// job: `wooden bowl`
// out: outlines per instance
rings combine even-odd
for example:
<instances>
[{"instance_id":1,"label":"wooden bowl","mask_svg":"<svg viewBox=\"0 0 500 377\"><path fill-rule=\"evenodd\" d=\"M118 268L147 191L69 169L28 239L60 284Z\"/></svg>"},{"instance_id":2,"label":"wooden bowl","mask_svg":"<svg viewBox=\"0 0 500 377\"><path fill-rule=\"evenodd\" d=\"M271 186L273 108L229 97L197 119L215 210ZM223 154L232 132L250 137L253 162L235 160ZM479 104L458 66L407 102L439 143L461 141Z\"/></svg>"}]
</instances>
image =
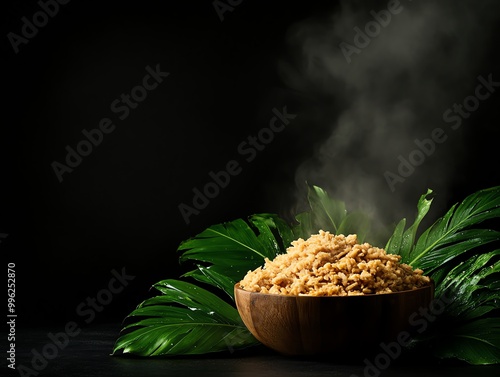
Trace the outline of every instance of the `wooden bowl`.
<instances>
[{"instance_id":1,"label":"wooden bowl","mask_svg":"<svg viewBox=\"0 0 500 377\"><path fill-rule=\"evenodd\" d=\"M282 354L307 356L334 355L340 357L355 353L362 358L378 350L381 342L397 341L399 335L401 340L407 333L411 334L422 327L416 326L416 321L424 319L418 310L429 307L434 295L434 284L418 289L394 293L353 296L291 296L244 291L237 282L234 289L236 305L239 313L248 330L264 345Z\"/></svg>"}]
</instances>

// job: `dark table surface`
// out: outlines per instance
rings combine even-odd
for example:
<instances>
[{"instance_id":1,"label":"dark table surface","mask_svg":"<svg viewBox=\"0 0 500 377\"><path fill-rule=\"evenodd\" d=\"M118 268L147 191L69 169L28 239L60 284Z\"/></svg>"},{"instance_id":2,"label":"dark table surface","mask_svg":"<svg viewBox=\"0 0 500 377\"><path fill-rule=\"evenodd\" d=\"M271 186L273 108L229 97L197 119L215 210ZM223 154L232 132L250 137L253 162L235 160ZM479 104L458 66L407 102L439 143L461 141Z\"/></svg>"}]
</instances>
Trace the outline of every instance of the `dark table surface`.
<instances>
[{"instance_id":1,"label":"dark table surface","mask_svg":"<svg viewBox=\"0 0 500 377\"><path fill-rule=\"evenodd\" d=\"M336 361L304 359L279 355L263 347L258 347L244 351L206 356L153 359L145 359L118 357L111 357L110 353L120 329L120 324L100 324L81 329L81 333L71 339L65 348L58 351L57 355L43 368L39 367L36 376L119 376L123 377L132 376L148 377L153 376L233 376L264 377L323 376L334 377L338 376L355 377L368 376L372 377L383 376L451 376L458 377L463 376L500 376L500 365L482 366L473 366L454 361L428 360L424 362L422 358L405 356L392 362L390 366L379 374L367 369L365 364ZM49 342L48 333L60 331L57 326L52 328L20 329L16 335L16 364L32 368L33 350L42 351L44 346ZM21 375L16 371L12 371L4 365L0 375Z\"/></svg>"}]
</instances>

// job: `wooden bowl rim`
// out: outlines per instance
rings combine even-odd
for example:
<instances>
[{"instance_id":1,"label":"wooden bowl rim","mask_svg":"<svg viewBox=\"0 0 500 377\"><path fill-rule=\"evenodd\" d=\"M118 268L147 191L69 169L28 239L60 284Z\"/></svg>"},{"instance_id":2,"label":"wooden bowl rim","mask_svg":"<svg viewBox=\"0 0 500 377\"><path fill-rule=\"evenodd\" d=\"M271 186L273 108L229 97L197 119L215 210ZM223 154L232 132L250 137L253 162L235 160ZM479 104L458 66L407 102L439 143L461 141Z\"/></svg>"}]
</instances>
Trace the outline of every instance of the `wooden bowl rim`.
<instances>
[{"instance_id":1,"label":"wooden bowl rim","mask_svg":"<svg viewBox=\"0 0 500 377\"><path fill-rule=\"evenodd\" d=\"M255 295L259 295L269 297L281 297L293 299L301 298L326 299L341 299L367 297L382 297L388 295L402 295L414 292L422 291L430 289L434 291L435 287L435 283L433 279L430 279L430 284L425 286L409 290L395 292L383 293L365 294L361 295L343 296L338 296L334 295L328 296L322 296L300 295L285 295L273 293L268 293L256 292L248 291L240 287L240 281L234 285L234 291L238 290L250 294Z\"/></svg>"}]
</instances>

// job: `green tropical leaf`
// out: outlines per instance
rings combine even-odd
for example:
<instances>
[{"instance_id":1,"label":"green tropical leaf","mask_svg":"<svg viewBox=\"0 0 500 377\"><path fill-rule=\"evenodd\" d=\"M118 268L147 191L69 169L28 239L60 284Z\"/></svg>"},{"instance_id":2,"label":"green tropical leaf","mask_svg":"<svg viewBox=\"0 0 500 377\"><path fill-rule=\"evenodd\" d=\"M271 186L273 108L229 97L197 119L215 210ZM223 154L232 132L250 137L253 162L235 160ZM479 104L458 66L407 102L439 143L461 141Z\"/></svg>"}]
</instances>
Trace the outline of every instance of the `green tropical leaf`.
<instances>
[{"instance_id":1,"label":"green tropical leaf","mask_svg":"<svg viewBox=\"0 0 500 377\"><path fill-rule=\"evenodd\" d=\"M313 229L313 233L317 233L320 230L329 231L334 234L338 234L338 230L347 213L344 202L337 200L331 199L325 190L317 186L308 187L308 199L311 209L311 211L314 216L314 224L317 229Z\"/></svg>"},{"instance_id":2,"label":"green tropical leaf","mask_svg":"<svg viewBox=\"0 0 500 377\"><path fill-rule=\"evenodd\" d=\"M392 235L389 239L385 247L386 252L392 254L399 254L401 250L403 238L403 235L405 231L406 223L406 218L402 218L396 226Z\"/></svg>"},{"instance_id":3,"label":"green tropical leaf","mask_svg":"<svg viewBox=\"0 0 500 377\"><path fill-rule=\"evenodd\" d=\"M213 225L202 232L195 237L181 243L177 251L183 252L180 258L181 263L188 260L194 260L222 265L232 265L237 264L250 265L255 265L261 262L265 257L272 257L273 251L265 248L247 222L241 219L238 219L227 223Z\"/></svg>"},{"instance_id":4,"label":"green tropical leaf","mask_svg":"<svg viewBox=\"0 0 500 377\"><path fill-rule=\"evenodd\" d=\"M371 220L366 214L359 211L347 212L345 202L331 198L326 191L319 187L314 185L308 187L308 193L307 197L311 211L302 212L294 217L298 223L294 228L295 239L300 238L306 239L322 230L331 232L333 234L356 234L359 242L364 242L365 238L370 236Z\"/></svg>"},{"instance_id":5,"label":"green tropical leaf","mask_svg":"<svg viewBox=\"0 0 500 377\"><path fill-rule=\"evenodd\" d=\"M354 211L348 213L341 222L336 234L342 234L347 235L352 234L356 234L359 243L363 243L364 241L370 234L371 222L370 218L364 213L359 211Z\"/></svg>"},{"instance_id":6,"label":"green tropical leaf","mask_svg":"<svg viewBox=\"0 0 500 377\"><path fill-rule=\"evenodd\" d=\"M447 241L443 241L440 245L419 260L412 261L414 267L423 269L429 275L446 263L462 254L486 244L500 240L500 232L491 230L478 229L477 229L460 232L464 234L457 234L449 237Z\"/></svg>"},{"instance_id":7,"label":"green tropical leaf","mask_svg":"<svg viewBox=\"0 0 500 377\"><path fill-rule=\"evenodd\" d=\"M124 327L120 336L116 342L112 354L124 353L140 356L185 355L203 354L243 348L258 344L257 340L251 335L242 322L236 309L208 291L189 283L176 280L164 280L153 286L164 294L142 302L127 318L136 319L142 317L146 317Z\"/></svg>"},{"instance_id":8,"label":"green tropical leaf","mask_svg":"<svg viewBox=\"0 0 500 377\"><path fill-rule=\"evenodd\" d=\"M445 294L451 298L451 302L446 309L448 316L458 317L460 321L465 321L485 315L500 306L500 290L497 289L498 275L492 276L500 272L500 261L489 262L500 254L500 250L494 250L494 251L482 254L475 255L457 265L447 273L447 275L437 287L435 293L437 297ZM488 281L488 277L493 277L497 280Z\"/></svg>"},{"instance_id":9,"label":"green tropical leaf","mask_svg":"<svg viewBox=\"0 0 500 377\"><path fill-rule=\"evenodd\" d=\"M287 248L291 246L291 242L294 240L294 235L290 226L281 218L274 214L259 214L248 217L250 222L258 231L258 238L262 245L263 245L269 250L273 259L277 255L283 253Z\"/></svg>"},{"instance_id":10,"label":"green tropical leaf","mask_svg":"<svg viewBox=\"0 0 500 377\"><path fill-rule=\"evenodd\" d=\"M115 346L114 353L120 352L143 356L201 354L245 347L258 344L257 340L248 332L235 308L214 294L198 286L184 281L168 279L158 282L154 286L162 295L145 300L127 318L131 320L141 317L148 317L127 325ZM212 226L193 238L182 242L178 249L181 253L180 262L191 261L197 262L197 269L184 274L183 277L191 277L199 282L211 285L222 290L234 301L234 284L243 278L247 272L263 264L266 258L274 259L277 254L283 252L293 239L293 231L281 218L273 214L257 214L249 217L248 221L238 219L234 221ZM205 266L199 262L210 264Z\"/></svg>"},{"instance_id":11,"label":"green tropical leaf","mask_svg":"<svg viewBox=\"0 0 500 377\"><path fill-rule=\"evenodd\" d=\"M426 198L433 191L429 190L420 199L417 206L418 211L416 221L405 231L406 219L400 220L386 246L387 252L401 255L403 262L422 270L435 281L435 298L447 303L428 333L423 334L416 342L427 344L432 343L437 357L452 357L461 359L473 364L483 364L500 363L499 343L500 334L498 313L494 311L500 308L500 285L498 281L500 269L499 250L487 250L486 246L500 240L500 231L477 227L481 222L500 217L500 186L476 192L453 206L439 219L416 239L417 228L429 209L432 199ZM488 328L493 323L497 323L497 327Z\"/></svg>"},{"instance_id":12,"label":"green tropical leaf","mask_svg":"<svg viewBox=\"0 0 500 377\"><path fill-rule=\"evenodd\" d=\"M193 284L179 280L167 279L154 284L153 287L160 291L163 295L152 298L145 301L138 307L141 307L158 304L160 299L162 303L176 303L185 306L191 310L198 310L203 311L218 318L222 321L226 321L235 322L239 321L239 316L233 307L214 294L203 289ZM214 312L214 308L217 308L217 312Z\"/></svg>"},{"instance_id":13,"label":"green tropical leaf","mask_svg":"<svg viewBox=\"0 0 500 377\"><path fill-rule=\"evenodd\" d=\"M133 331L123 334L118 338L113 351L114 356L120 352L137 356L164 356L187 355L197 355L243 348L258 344L243 324L229 324L217 322L203 313L192 313L189 309L169 307L162 312L162 317L149 318L141 320L128 326L124 330L129 329ZM146 315L149 311L143 310Z\"/></svg>"},{"instance_id":14,"label":"green tropical leaf","mask_svg":"<svg viewBox=\"0 0 500 377\"><path fill-rule=\"evenodd\" d=\"M314 227L313 222L313 217L311 212L303 212L296 215L295 218L297 224L292 228L297 240L299 238L306 239L314 233L313 228Z\"/></svg>"},{"instance_id":15,"label":"green tropical leaf","mask_svg":"<svg viewBox=\"0 0 500 377\"><path fill-rule=\"evenodd\" d=\"M479 191L469 196L458 205L453 205L447 213L437 221L420 236L415 246L409 255L407 263L416 268L421 268L428 273L432 272L446 262L466 252L493 241L500 239L498 232L480 229L476 229L466 232L464 231L486 220L495 218L500 216L500 186Z\"/></svg>"},{"instance_id":16,"label":"green tropical leaf","mask_svg":"<svg viewBox=\"0 0 500 377\"><path fill-rule=\"evenodd\" d=\"M414 248L414 243L417 231L420 224L423 219L428 212L433 200L426 198L433 192L429 188L426 193L420 197L417 206L417 215L415 221L408 229L404 230L406 223L406 219L402 219L397 225L393 235L389 240L386 246L386 250L388 253L400 255L403 263L409 263L410 256Z\"/></svg>"},{"instance_id":17,"label":"green tropical leaf","mask_svg":"<svg viewBox=\"0 0 500 377\"><path fill-rule=\"evenodd\" d=\"M487 246L500 239L500 231L478 228L479 223L500 217L500 186L476 192L453 206L417 239L418 228L431 206L430 189L417 202L417 214L413 224L406 229L406 219L400 220L386 245L386 252L402 255L402 261L422 270L434 280L436 298L452 297L431 327L428 333L414 339L413 344L431 344L437 356L458 358L473 364L500 363L500 328L498 314L500 307L500 250L487 250ZM313 186L308 188L309 211L296 215L297 224L292 227L277 215L266 213L211 226L196 236L181 243L178 249L180 262L192 262L197 268L182 275L220 289L234 301L233 287L246 273L286 250L295 238L307 238L321 229L336 234L357 234L360 242L370 234L370 218L359 212L347 212L344 202L331 199L323 188ZM146 356L202 354L242 348L259 344L243 324L235 307L215 294L188 282L170 279L157 282L153 287L162 294L145 300L126 318L127 323L115 345L113 353Z\"/></svg>"},{"instance_id":18,"label":"green tropical leaf","mask_svg":"<svg viewBox=\"0 0 500 377\"><path fill-rule=\"evenodd\" d=\"M257 231L257 239L261 245L273 259L275 255L283 253L290 245L294 238L292 230L288 224L282 219L275 214L267 214L254 215L249 217L249 222ZM200 264L197 265L197 269L184 274L183 277L190 277L199 281L199 282L209 284L223 290L234 302L234 286L237 281L241 280L248 270L255 268L253 258L247 265L243 259L241 265L236 274L228 276L228 269L226 263L218 264L213 264L207 267ZM187 245L196 248L195 244L192 242ZM188 259L194 259L191 254L187 254ZM261 265L265 262L262 258L258 263ZM212 259L213 263L218 263L218 260ZM224 244L227 241L223 239ZM245 267L247 271L243 271Z\"/></svg>"},{"instance_id":19,"label":"green tropical leaf","mask_svg":"<svg viewBox=\"0 0 500 377\"><path fill-rule=\"evenodd\" d=\"M193 271L187 274L196 279L223 289L228 294L232 297L233 293L229 287L229 282L236 282L242 279L247 272L262 265L265 258L274 259L277 254L285 252L293 238L292 229L281 219L277 216L272 214L258 214L249 217L248 222L241 219L211 226L195 237L181 243L178 249L181 253L180 262L192 261L199 262L206 262L211 264L211 271L198 267L198 272Z\"/></svg>"},{"instance_id":20,"label":"green tropical leaf","mask_svg":"<svg viewBox=\"0 0 500 377\"><path fill-rule=\"evenodd\" d=\"M223 266L213 265L208 267L201 265L197 265L197 269L186 273L181 276L184 277L189 277L193 278L198 281L204 283L214 286L222 290L234 301L234 286L236 283L238 281L227 276L227 267Z\"/></svg>"},{"instance_id":21,"label":"green tropical leaf","mask_svg":"<svg viewBox=\"0 0 500 377\"><path fill-rule=\"evenodd\" d=\"M442 358L457 358L476 365L493 364L500 362L500 321L496 318L484 318L476 320L453 329L451 333L437 343L434 350L435 355Z\"/></svg>"}]
</instances>

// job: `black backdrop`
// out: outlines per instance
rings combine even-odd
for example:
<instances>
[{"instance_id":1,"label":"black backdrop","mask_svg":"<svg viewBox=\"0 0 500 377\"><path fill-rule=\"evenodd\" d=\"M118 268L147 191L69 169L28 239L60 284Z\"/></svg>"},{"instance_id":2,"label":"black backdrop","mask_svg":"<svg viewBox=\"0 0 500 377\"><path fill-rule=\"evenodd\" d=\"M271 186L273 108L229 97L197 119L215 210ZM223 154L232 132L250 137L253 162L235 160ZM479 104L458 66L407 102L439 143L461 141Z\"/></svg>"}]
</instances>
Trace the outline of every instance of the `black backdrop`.
<instances>
[{"instance_id":1,"label":"black backdrop","mask_svg":"<svg viewBox=\"0 0 500 377\"><path fill-rule=\"evenodd\" d=\"M1 252L6 262L16 263L16 301L20 325L58 324L77 318L75 307L108 286L114 268L136 278L97 315L94 322L119 321L148 295L150 284L165 278L176 278L185 270L177 262L176 248L181 241L202 231L210 225L260 212L272 212L288 216L296 194L295 171L299 162L313 154L328 132L327 127L311 129L300 112L326 99L317 94L301 93L289 87L277 70L279 60L291 59L296 52L287 43L287 32L295 23L310 17L321 17L337 10L337 2L244 1L224 13L222 22L211 1L68 2L15 53L7 34L21 34L22 16L30 19L41 8L34 0L3 5L3 113L1 145L2 186ZM448 182L450 189L446 204L454 203L473 191L498 184L498 93L494 93L462 128L466 141L452 150L461 162ZM210 180L209 171L221 171L233 158L241 162L242 171L186 225L178 209L180 203L191 204L194 187L202 188ZM81 131L97 128L102 118L111 118L116 128L59 183L51 166L54 161L64 162L67 144L74 148L84 137ZM298 117L248 164L237 151L238 144L268 125L274 108L284 108ZM110 103L142 82L146 66L171 73L122 121L110 109ZM498 72L497 39L487 45L480 73ZM423 193L432 181L410 180L408 185ZM428 63L446 65L446 60Z\"/></svg>"}]
</instances>

